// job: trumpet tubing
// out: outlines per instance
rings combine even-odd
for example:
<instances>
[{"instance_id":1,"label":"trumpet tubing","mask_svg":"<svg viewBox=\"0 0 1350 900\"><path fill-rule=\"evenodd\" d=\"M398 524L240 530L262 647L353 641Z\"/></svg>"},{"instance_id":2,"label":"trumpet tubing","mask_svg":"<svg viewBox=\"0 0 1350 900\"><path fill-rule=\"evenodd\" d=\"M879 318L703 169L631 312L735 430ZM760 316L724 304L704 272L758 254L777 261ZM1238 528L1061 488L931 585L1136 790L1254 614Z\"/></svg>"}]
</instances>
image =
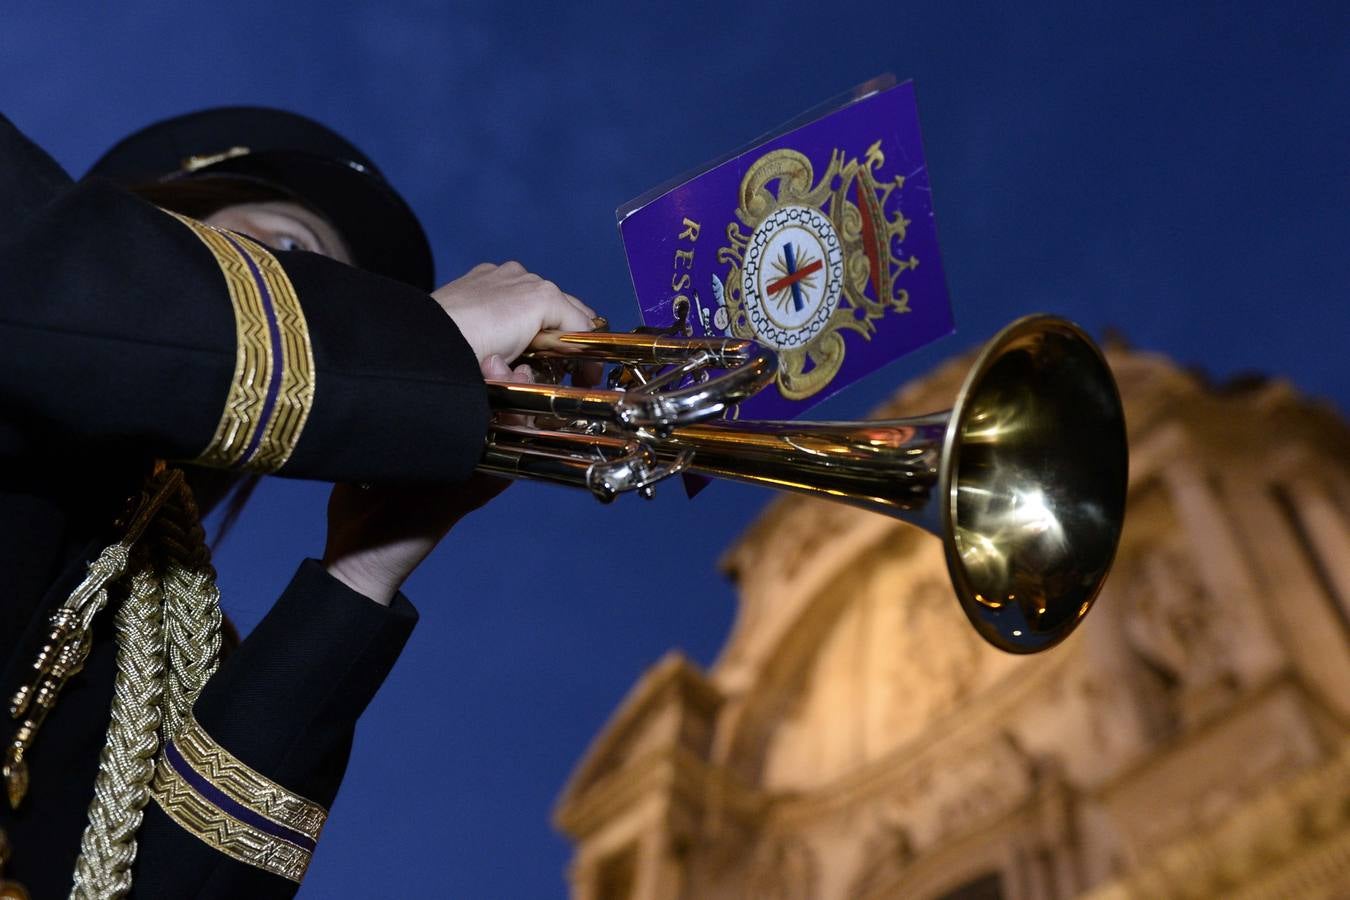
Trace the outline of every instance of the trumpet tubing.
<instances>
[{"instance_id":1,"label":"trumpet tubing","mask_svg":"<svg viewBox=\"0 0 1350 900\"><path fill-rule=\"evenodd\" d=\"M916 524L941 538L955 595L975 629L990 643L1012 653L1038 652L1064 639L1089 611L1110 568L1122 526L1128 465L1123 412L1114 380L1100 351L1076 325L1044 314L1015 321L987 343L965 379L952 410L912 418L853 422L737 422L719 417L772 380L776 361L752 342L645 335L552 335L536 359L542 364L566 358L611 359L629 367L612 380L628 390L604 390L546 385L489 385L494 408L503 412L549 414L561 420L558 430L494 425L481 467L508 477L548 480L586 488L605 501L630 489L649 496L655 482L684 471L754 483L849 504ZM729 370L708 378L707 367Z\"/></svg>"}]
</instances>

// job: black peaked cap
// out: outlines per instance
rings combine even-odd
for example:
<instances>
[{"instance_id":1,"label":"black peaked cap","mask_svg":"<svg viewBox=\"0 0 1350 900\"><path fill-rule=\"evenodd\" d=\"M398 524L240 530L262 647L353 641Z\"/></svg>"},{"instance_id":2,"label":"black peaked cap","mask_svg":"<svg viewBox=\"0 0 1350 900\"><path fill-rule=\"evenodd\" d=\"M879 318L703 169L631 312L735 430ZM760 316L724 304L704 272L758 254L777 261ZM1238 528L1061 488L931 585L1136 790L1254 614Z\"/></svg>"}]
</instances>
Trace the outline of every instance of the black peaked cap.
<instances>
[{"instance_id":1,"label":"black peaked cap","mask_svg":"<svg viewBox=\"0 0 1350 900\"><path fill-rule=\"evenodd\" d=\"M87 173L128 186L179 178L232 177L259 181L290 194L331 221L351 248L358 266L429 291L434 287L434 265L428 240L414 213L365 154L331 129L304 116L281 110L259 107L219 107L171 118L151 125L126 137L103 155Z\"/></svg>"}]
</instances>

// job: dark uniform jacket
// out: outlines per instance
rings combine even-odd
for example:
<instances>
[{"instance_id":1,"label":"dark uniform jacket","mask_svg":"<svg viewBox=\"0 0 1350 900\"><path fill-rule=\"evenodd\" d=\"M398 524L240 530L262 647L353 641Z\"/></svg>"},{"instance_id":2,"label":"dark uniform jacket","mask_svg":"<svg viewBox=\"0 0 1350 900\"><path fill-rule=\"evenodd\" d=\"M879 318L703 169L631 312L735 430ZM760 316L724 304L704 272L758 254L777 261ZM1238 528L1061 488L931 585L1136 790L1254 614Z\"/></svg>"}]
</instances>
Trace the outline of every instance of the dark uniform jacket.
<instances>
[{"instance_id":1,"label":"dark uniform jacket","mask_svg":"<svg viewBox=\"0 0 1350 900\"><path fill-rule=\"evenodd\" d=\"M237 236L213 234L97 179L74 183L54 161L0 116L0 667L6 708L43 639L48 615L84 576L88 562L116 536L112 525L154 457L336 481L449 481L467 478L480 456L488 413L480 371L467 343L431 298L412 288L304 252L269 253ZM194 706L196 721L208 736L256 773L326 808L345 771L355 722L387 674L417 618L401 594L387 609L344 587L312 560L304 562L271 611L212 677ZM67 895L109 717L115 656L110 608L100 616L94 647L82 671L69 681L28 756L32 782L17 813L0 799L0 824L10 836L14 856L4 872L42 899ZM134 897L282 897L294 894L296 883L221 853L149 803L139 835ZM274 366L259 385L241 347L262 353ZM267 309L257 323L242 306L261 297ZM5 714L0 728L7 745L16 724Z\"/></svg>"}]
</instances>

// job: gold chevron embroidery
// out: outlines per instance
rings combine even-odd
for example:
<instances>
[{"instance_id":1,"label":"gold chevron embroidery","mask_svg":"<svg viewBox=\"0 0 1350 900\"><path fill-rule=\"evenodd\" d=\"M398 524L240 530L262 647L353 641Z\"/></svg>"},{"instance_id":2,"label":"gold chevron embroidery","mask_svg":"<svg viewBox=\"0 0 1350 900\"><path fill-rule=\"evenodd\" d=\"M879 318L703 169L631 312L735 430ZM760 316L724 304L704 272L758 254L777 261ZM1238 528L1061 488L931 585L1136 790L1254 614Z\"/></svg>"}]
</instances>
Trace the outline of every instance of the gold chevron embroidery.
<instances>
[{"instance_id":1,"label":"gold chevron embroidery","mask_svg":"<svg viewBox=\"0 0 1350 900\"><path fill-rule=\"evenodd\" d=\"M290 458L307 421L315 397L315 368L307 324L294 287L273 255L259 243L169 211L198 236L212 254L226 282L236 324L236 364L220 421L210 442L194 462L220 468L242 468L263 472L276 471Z\"/></svg>"},{"instance_id":2,"label":"gold chevron embroidery","mask_svg":"<svg viewBox=\"0 0 1350 900\"><path fill-rule=\"evenodd\" d=\"M161 756L157 762L151 791L157 803L171 819L188 832L216 850L243 863L257 867L297 883L301 881L311 858L309 851L268 834L231 816L207 801L190 786Z\"/></svg>"},{"instance_id":3,"label":"gold chevron embroidery","mask_svg":"<svg viewBox=\"0 0 1350 900\"><path fill-rule=\"evenodd\" d=\"M328 812L320 805L287 790L249 767L213 741L194 719L188 718L173 741L184 760L213 786L237 802L278 824L302 834L316 842Z\"/></svg>"},{"instance_id":4,"label":"gold chevron embroidery","mask_svg":"<svg viewBox=\"0 0 1350 900\"><path fill-rule=\"evenodd\" d=\"M297 882L302 878L328 813L322 806L286 789L247 766L214 741L196 721L189 716L179 733L165 746L158 759L151 791L157 802L176 823L214 849L233 858Z\"/></svg>"},{"instance_id":5,"label":"gold chevron embroidery","mask_svg":"<svg viewBox=\"0 0 1350 900\"><path fill-rule=\"evenodd\" d=\"M269 250L254 240L239 240L254 262L271 292L281 351L281 371L275 405L258 449L248 467L256 471L272 472L284 465L296 447L313 405L315 395L316 377L312 346L306 320L297 294L285 271Z\"/></svg>"}]
</instances>

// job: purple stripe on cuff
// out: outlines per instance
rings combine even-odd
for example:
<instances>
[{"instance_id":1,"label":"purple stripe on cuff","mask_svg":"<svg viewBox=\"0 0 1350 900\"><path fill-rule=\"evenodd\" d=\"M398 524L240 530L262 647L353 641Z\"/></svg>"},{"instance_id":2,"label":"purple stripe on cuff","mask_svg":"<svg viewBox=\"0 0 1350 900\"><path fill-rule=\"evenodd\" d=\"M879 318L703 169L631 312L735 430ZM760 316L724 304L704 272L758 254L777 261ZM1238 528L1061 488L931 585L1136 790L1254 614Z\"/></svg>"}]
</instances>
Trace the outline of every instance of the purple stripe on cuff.
<instances>
[{"instance_id":1,"label":"purple stripe on cuff","mask_svg":"<svg viewBox=\"0 0 1350 900\"><path fill-rule=\"evenodd\" d=\"M222 235L235 249L244 260L252 275L260 294L267 319L272 355L272 366L260 418L249 444L234 467L240 467L250 461L256 453L276 405L284 363L281 337L274 304L272 296L260 271L249 254L231 235L222 231Z\"/></svg>"},{"instance_id":2,"label":"purple stripe on cuff","mask_svg":"<svg viewBox=\"0 0 1350 900\"><path fill-rule=\"evenodd\" d=\"M238 803L216 787L188 764L171 740L165 745L164 756L175 772L191 785L205 800L236 819L270 835L300 847L312 853L316 847L316 842L306 835L275 822Z\"/></svg>"}]
</instances>

